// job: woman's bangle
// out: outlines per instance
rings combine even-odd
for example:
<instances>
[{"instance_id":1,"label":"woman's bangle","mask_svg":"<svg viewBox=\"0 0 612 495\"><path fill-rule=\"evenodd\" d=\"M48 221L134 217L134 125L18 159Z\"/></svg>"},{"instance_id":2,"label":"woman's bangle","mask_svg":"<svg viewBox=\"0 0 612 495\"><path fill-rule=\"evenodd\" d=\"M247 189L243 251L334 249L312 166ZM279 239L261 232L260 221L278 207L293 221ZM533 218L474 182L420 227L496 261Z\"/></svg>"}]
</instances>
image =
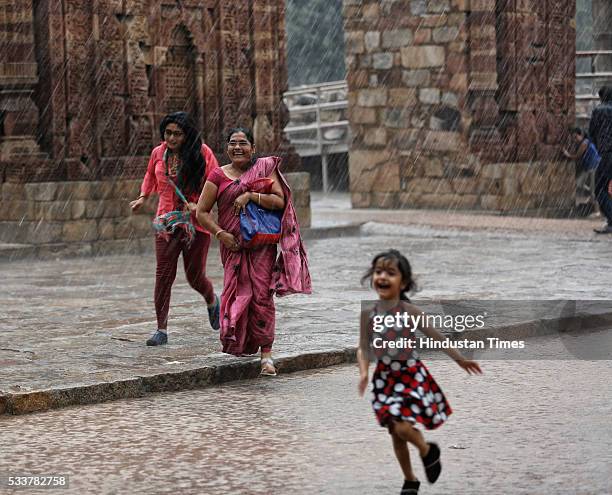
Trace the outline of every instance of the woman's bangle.
<instances>
[{"instance_id":1,"label":"woman's bangle","mask_svg":"<svg viewBox=\"0 0 612 495\"><path fill-rule=\"evenodd\" d=\"M146 195L142 195L142 193L138 198L138 199L145 198L146 198Z\"/></svg>"},{"instance_id":2,"label":"woman's bangle","mask_svg":"<svg viewBox=\"0 0 612 495\"><path fill-rule=\"evenodd\" d=\"M261 206L261 193L258 193L258 205Z\"/></svg>"},{"instance_id":3,"label":"woman's bangle","mask_svg":"<svg viewBox=\"0 0 612 495\"><path fill-rule=\"evenodd\" d=\"M223 229L221 229L214 234L214 235L217 240L218 238L218 236L222 233L227 231Z\"/></svg>"}]
</instances>

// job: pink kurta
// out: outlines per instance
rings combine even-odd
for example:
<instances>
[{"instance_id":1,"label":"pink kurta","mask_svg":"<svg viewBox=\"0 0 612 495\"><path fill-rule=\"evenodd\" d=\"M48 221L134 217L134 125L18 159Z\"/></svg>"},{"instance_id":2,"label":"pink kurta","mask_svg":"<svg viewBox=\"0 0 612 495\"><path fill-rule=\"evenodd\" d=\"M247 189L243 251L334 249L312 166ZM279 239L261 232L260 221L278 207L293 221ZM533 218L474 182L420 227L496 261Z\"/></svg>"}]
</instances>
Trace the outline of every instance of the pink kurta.
<instances>
[{"instance_id":1,"label":"pink kurta","mask_svg":"<svg viewBox=\"0 0 612 495\"><path fill-rule=\"evenodd\" d=\"M246 191L255 191L263 183L257 179L268 177L276 170L281 180L286 204L282 220L281 253L277 264L277 246L273 244L253 249L242 248L237 252L232 252L221 243L221 256L224 269L224 287L221 299L221 340L224 352L236 355L247 355L257 353L260 348L265 352L271 350L275 332L275 310L273 295L275 291L280 295L298 292L310 293L310 279L305 251L302 244L288 186L278 169L280 159L275 156L260 159L236 181L229 179L220 168L213 171L208 179L217 185L218 225L241 241L239 217L233 214L233 201Z\"/></svg>"},{"instance_id":2,"label":"pink kurta","mask_svg":"<svg viewBox=\"0 0 612 495\"><path fill-rule=\"evenodd\" d=\"M164 153L168 147L163 141L160 145L153 149L150 158L145 176L141 188L141 194L147 196L153 193L158 193L159 196L158 207L156 215L158 216L183 207L178 202L174 187L170 184L166 175L166 168L163 159ZM202 144L202 154L205 160L206 168L204 178L208 178L213 170L219 167L218 162L213 152L206 144ZM196 229L202 232L206 232L204 228L200 226L194 214L191 214L191 220ZM188 201L197 203L200 192L187 196ZM176 183L176 177L172 177L175 183Z\"/></svg>"}]
</instances>

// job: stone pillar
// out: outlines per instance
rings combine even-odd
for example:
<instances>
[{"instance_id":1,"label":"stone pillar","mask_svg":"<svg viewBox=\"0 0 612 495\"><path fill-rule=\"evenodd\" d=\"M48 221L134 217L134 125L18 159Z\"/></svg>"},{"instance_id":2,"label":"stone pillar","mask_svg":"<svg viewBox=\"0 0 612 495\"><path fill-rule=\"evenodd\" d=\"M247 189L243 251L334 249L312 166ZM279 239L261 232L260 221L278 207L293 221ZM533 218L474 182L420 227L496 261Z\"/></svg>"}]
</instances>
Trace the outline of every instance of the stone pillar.
<instances>
[{"instance_id":1,"label":"stone pillar","mask_svg":"<svg viewBox=\"0 0 612 495\"><path fill-rule=\"evenodd\" d=\"M354 137L349 156L350 187L353 207L402 207L477 208L511 211L555 209L568 211L573 205L574 183L572 164L562 160L560 153L566 137L566 128L574 121L575 30L573 26L575 0L559 0L555 2L492 0L344 0L346 52L349 92L349 116Z\"/></svg>"},{"instance_id":2,"label":"stone pillar","mask_svg":"<svg viewBox=\"0 0 612 495\"><path fill-rule=\"evenodd\" d=\"M35 48L32 0L16 0L11 2L0 2L0 118L1 122L0 137L0 161L35 156L42 157L37 141L39 118L39 111L34 101L33 96L38 80L38 68L35 57Z\"/></svg>"}]
</instances>

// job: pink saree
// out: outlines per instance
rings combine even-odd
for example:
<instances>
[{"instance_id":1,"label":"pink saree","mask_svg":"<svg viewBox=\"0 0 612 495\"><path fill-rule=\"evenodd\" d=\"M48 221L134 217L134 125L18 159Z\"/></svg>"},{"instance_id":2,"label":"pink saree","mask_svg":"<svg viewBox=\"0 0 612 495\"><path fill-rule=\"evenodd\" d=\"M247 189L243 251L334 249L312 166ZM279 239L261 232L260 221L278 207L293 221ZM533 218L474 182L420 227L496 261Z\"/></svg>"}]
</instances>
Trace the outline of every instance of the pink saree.
<instances>
[{"instance_id":1,"label":"pink saree","mask_svg":"<svg viewBox=\"0 0 612 495\"><path fill-rule=\"evenodd\" d=\"M218 211L218 223L221 228L233 234L237 240L241 239L239 218L233 214L233 201L245 191L263 192L265 181L259 180L268 177L276 170L280 179L285 197L285 205L281 225L280 255L277 261L277 245L267 245L254 249L243 248L237 252L232 252L221 243L221 257L224 270L224 286L221 298L221 328L220 335L223 352L235 355L250 355L260 351L267 352L271 350L275 333L275 307L273 299L274 292L280 296L293 293L311 293L311 283L306 255L299 232L299 227L291 199L291 192L284 178L278 169L280 157L266 157L260 159L236 181L228 180L220 169L216 173L224 176L218 185L217 201Z\"/></svg>"}]
</instances>

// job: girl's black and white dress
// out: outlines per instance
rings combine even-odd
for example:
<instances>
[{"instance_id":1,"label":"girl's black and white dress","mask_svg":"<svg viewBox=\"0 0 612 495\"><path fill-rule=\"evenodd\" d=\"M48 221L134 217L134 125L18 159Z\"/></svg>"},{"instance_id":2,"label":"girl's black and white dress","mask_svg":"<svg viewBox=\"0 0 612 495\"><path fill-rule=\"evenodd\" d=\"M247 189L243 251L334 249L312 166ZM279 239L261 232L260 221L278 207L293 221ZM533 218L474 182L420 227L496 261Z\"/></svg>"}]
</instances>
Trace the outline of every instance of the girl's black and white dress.
<instances>
[{"instance_id":1,"label":"girl's black and white dress","mask_svg":"<svg viewBox=\"0 0 612 495\"><path fill-rule=\"evenodd\" d=\"M378 361L372 379L372 387L371 398L374 411L381 426L388 427L393 420L422 424L427 429L435 429L444 423L452 411L442 391L426 367L419 358L415 350L404 350L396 353L394 349L388 349ZM385 340L404 338L416 341L415 335L410 328L398 327L383 330ZM372 317L377 313L373 312Z\"/></svg>"}]
</instances>

